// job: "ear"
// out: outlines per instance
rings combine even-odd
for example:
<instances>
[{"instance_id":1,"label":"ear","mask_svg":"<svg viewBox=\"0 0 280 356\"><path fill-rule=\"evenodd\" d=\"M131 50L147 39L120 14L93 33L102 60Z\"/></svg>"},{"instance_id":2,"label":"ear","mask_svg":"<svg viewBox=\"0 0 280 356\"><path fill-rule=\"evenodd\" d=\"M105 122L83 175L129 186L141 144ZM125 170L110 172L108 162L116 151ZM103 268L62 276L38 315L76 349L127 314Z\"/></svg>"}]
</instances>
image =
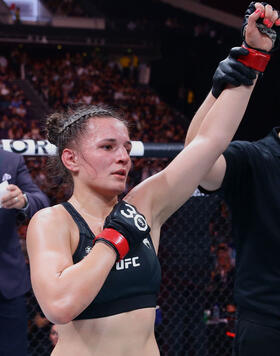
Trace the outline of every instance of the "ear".
<instances>
[{"instance_id":1,"label":"ear","mask_svg":"<svg viewBox=\"0 0 280 356\"><path fill-rule=\"evenodd\" d=\"M74 173L79 171L78 157L77 153L73 150L68 148L65 148L62 153L61 158L62 161L65 167L69 170Z\"/></svg>"}]
</instances>

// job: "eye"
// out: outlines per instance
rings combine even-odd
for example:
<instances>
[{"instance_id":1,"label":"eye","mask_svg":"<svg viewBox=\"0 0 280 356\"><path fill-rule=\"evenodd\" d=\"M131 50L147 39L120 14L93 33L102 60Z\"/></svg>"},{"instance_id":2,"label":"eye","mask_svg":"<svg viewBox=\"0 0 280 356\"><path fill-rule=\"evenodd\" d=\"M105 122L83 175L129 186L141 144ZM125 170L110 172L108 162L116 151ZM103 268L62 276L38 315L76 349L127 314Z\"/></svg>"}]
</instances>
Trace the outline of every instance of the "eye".
<instances>
[{"instance_id":1,"label":"eye","mask_svg":"<svg viewBox=\"0 0 280 356\"><path fill-rule=\"evenodd\" d=\"M101 148L107 151L109 151L113 149L113 146L110 144L105 144L107 145L102 145Z\"/></svg>"}]
</instances>

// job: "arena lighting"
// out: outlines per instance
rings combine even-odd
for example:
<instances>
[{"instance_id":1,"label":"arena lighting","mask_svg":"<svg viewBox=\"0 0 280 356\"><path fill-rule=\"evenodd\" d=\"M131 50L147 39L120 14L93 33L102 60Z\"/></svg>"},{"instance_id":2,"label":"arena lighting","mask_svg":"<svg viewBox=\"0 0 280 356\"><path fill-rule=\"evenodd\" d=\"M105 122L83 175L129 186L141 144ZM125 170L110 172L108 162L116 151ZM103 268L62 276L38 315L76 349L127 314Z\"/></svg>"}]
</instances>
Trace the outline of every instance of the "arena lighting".
<instances>
[{"instance_id":1,"label":"arena lighting","mask_svg":"<svg viewBox=\"0 0 280 356\"><path fill-rule=\"evenodd\" d=\"M20 140L2 139L0 142L0 146L3 150L8 151L27 156L51 156L56 155L56 146L52 144L46 140L40 140L24 139ZM162 143L148 143L140 141L132 141L132 149L130 153L131 157L170 158L175 157L184 147L183 143L172 143L168 144Z\"/></svg>"},{"instance_id":2,"label":"arena lighting","mask_svg":"<svg viewBox=\"0 0 280 356\"><path fill-rule=\"evenodd\" d=\"M39 14L39 0L4 0L4 1L8 6L9 7L14 4L16 8L17 7L20 8L20 16L21 20L32 21L37 21Z\"/></svg>"}]
</instances>

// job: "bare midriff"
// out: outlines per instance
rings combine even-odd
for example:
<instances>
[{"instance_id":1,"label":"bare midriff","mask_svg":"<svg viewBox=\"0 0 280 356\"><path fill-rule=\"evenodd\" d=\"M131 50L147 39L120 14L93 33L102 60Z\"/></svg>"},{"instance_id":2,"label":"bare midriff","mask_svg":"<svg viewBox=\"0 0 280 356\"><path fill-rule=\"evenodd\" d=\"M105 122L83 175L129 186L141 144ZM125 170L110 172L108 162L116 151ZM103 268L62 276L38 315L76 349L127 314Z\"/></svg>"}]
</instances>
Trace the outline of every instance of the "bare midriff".
<instances>
[{"instance_id":1,"label":"bare midriff","mask_svg":"<svg viewBox=\"0 0 280 356\"><path fill-rule=\"evenodd\" d=\"M76 320L64 325L58 325L58 342L50 356L111 356L160 356L154 334L155 308L145 308L129 312L102 318L82 320Z\"/></svg>"}]
</instances>

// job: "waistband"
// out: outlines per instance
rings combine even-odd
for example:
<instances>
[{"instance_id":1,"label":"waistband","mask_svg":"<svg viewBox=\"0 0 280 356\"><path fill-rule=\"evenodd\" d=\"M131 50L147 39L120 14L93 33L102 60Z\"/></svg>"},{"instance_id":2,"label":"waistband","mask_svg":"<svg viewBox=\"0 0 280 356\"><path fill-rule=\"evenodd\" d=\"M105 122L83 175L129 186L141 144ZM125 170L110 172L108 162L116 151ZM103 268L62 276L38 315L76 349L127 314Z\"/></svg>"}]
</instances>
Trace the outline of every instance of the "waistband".
<instances>
[{"instance_id":1,"label":"waistband","mask_svg":"<svg viewBox=\"0 0 280 356\"><path fill-rule=\"evenodd\" d=\"M103 304L99 303L93 303L80 314L73 320L78 320L91 319L109 316L122 313L127 312L138 309L156 307L156 299L157 299L155 294L147 294L149 295L132 296L130 297L108 302Z\"/></svg>"},{"instance_id":2,"label":"waistband","mask_svg":"<svg viewBox=\"0 0 280 356\"><path fill-rule=\"evenodd\" d=\"M239 308L237 314L238 319L241 319L251 321L265 326L269 326L280 330L280 316L262 313L257 312L241 308Z\"/></svg>"}]
</instances>

